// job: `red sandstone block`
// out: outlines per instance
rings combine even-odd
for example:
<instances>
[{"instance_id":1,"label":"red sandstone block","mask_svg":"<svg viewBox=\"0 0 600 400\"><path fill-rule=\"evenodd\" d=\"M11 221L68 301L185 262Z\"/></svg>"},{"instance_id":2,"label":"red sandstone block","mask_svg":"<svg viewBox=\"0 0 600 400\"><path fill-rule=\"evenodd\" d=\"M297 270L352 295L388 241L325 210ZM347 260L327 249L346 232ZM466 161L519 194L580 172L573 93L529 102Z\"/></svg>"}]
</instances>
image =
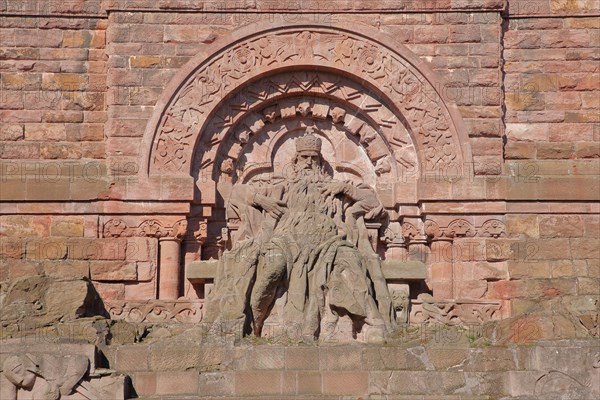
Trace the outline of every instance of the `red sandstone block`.
<instances>
[{"instance_id":1,"label":"red sandstone block","mask_svg":"<svg viewBox=\"0 0 600 400\"><path fill-rule=\"evenodd\" d=\"M0 141L13 141L20 140L24 138L24 126L20 124L0 124Z\"/></svg>"},{"instance_id":2,"label":"red sandstone block","mask_svg":"<svg viewBox=\"0 0 600 400\"><path fill-rule=\"evenodd\" d=\"M590 111L584 110L586 111L566 111L565 114L564 121L568 123L600 123L600 114L596 111Z\"/></svg>"},{"instance_id":3,"label":"red sandstone block","mask_svg":"<svg viewBox=\"0 0 600 400\"><path fill-rule=\"evenodd\" d=\"M53 48L41 48L39 58L41 60L57 60L84 61L88 60L90 50L86 49L68 48L55 49Z\"/></svg>"},{"instance_id":4,"label":"red sandstone block","mask_svg":"<svg viewBox=\"0 0 600 400\"><path fill-rule=\"evenodd\" d=\"M452 281L453 277L452 253L444 252L436 255L436 262L432 263L428 269L430 270L430 278L432 282Z\"/></svg>"},{"instance_id":5,"label":"red sandstone block","mask_svg":"<svg viewBox=\"0 0 600 400\"><path fill-rule=\"evenodd\" d=\"M600 238L570 238L571 246L571 253L574 259L600 259Z\"/></svg>"},{"instance_id":6,"label":"red sandstone block","mask_svg":"<svg viewBox=\"0 0 600 400\"><path fill-rule=\"evenodd\" d=\"M576 215L550 215L548 216L539 216L539 229L541 238L577 237L583 236L584 226L581 217Z\"/></svg>"},{"instance_id":7,"label":"red sandstone block","mask_svg":"<svg viewBox=\"0 0 600 400\"><path fill-rule=\"evenodd\" d=\"M159 43L163 41L163 27L159 25L153 25L155 26L140 24L134 25L129 25L130 33L130 40L136 42L150 42Z\"/></svg>"},{"instance_id":8,"label":"red sandstone block","mask_svg":"<svg viewBox=\"0 0 600 400\"><path fill-rule=\"evenodd\" d=\"M137 267L135 262L107 261L90 261L90 271L91 279L95 281L137 281Z\"/></svg>"},{"instance_id":9,"label":"red sandstone block","mask_svg":"<svg viewBox=\"0 0 600 400\"><path fill-rule=\"evenodd\" d=\"M156 394L156 386L157 380L155 372L136 372L138 373L131 374L132 378L132 383L135 390L138 395L143 396L151 396Z\"/></svg>"},{"instance_id":10,"label":"red sandstone block","mask_svg":"<svg viewBox=\"0 0 600 400\"><path fill-rule=\"evenodd\" d=\"M24 95L21 91L11 90L3 90L0 96L0 108L7 109L23 109L24 103Z\"/></svg>"},{"instance_id":11,"label":"red sandstone block","mask_svg":"<svg viewBox=\"0 0 600 400\"><path fill-rule=\"evenodd\" d=\"M582 123L571 123L565 124L548 124L548 140L551 142L578 142L593 141L593 128L592 124Z\"/></svg>"},{"instance_id":12,"label":"red sandstone block","mask_svg":"<svg viewBox=\"0 0 600 400\"><path fill-rule=\"evenodd\" d=\"M481 35L480 26L474 25L451 25L449 28L449 42L456 43L465 43L467 42L476 43L481 41Z\"/></svg>"},{"instance_id":13,"label":"red sandstone block","mask_svg":"<svg viewBox=\"0 0 600 400\"><path fill-rule=\"evenodd\" d=\"M180 371L176 372L156 372L156 395L170 395L187 394L194 395L198 393L199 373L194 371Z\"/></svg>"},{"instance_id":14,"label":"red sandstone block","mask_svg":"<svg viewBox=\"0 0 600 400\"><path fill-rule=\"evenodd\" d=\"M508 272L511 279L545 278L551 278L551 263L547 261L532 261L510 260L508 263Z\"/></svg>"},{"instance_id":15,"label":"red sandstone block","mask_svg":"<svg viewBox=\"0 0 600 400\"><path fill-rule=\"evenodd\" d=\"M595 159L600 158L600 144L597 142L587 142L585 143L575 143L575 154L577 158L591 158Z\"/></svg>"},{"instance_id":16,"label":"red sandstone block","mask_svg":"<svg viewBox=\"0 0 600 400\"><path fill-rule=\"evenodd\" d=\"M521 142L509 141L504 147L504 154L506 159L534 159L536 154L536 148L535 143L531 142Z\"/></svg>"},{"instance_id":17,"label":"red sandstone block","mask_svg":"<svg viewBox=\"0 0 600 400\"><path fill-rule=\"evenodd\" d=\"M43 238L45 239L32 240L28 241L26 247L26 256L28 260L34 260L41 261L47 259L55 260L64 259L67 255L67 246L66 239L62 238Z\"/></svg>"},{"instance_id":18,"label":"red sandstone block","mask_svg":"<svg viewBox=\"0 0 600 400\"><path fill-rule=\"evenodd\" d=\"M339 347L330 347L325 351L321 351L322 357L321 369L326 371L345 370L359 370L363 369L363 365L362 352L358 351L354 348L346 346L341 346Z\"/></svg>"},{"instance_id":19,"label":"red sandstone block","mask_svg":"<svg viewBox=\"0 0 600 400\"><path fill-rule=\"evenodd\" d=\"M149 348L145 345L126 345L124 346L118 346L116 353L114 370L125 372L130 371L149 371Z\"/></svg>"},{"instance_id":20,"label":"red sandstone block","mask_svg":"<svg viewBox=\"0 0 600 400\"><path fill-rule=\"evenodd\" d=\"M169 69L158 69L156 70L146 70L142 72L142 85L152 87L164 87L172 78L176 71Z\"/></svg>"},{"instance_id":21,"label":"red sandstone block","mask_svg":"<svg viewBox=\"0 0 600 400\"><path fill-rule=\"evenodd\" d=\"M41 275L44 273L42 263L37 260L8 259L7 259L3 260L0 260L0 264L3 271L1 273L6 276L7 274L7 280L13 280L18 278L35 276L36 275Z\"/></svg>"},{"instance_id":22,"label":"red sandstone block","mask_svg":"<svg viewBox=\"0 0 600 400\"><path fill-rule=\"evenodd\" d=\"M147 119L111 119L107 125L107 136L112 137L142 137L147 123ZM135 139L130 139L130 141L138 141Z\"/></svg>"},{"instance_id":23,"label":"red sandstone block","mask_svg":"<svg viewBox=\"0 0 600 400\"><path fill-rule=\"evenodd\" d=\"M586 47L590 47L590 33L586 30L568 30L554 30L545 32L541 39L543 46L547 48L567 48Z\"/></svg>"},{"instance_id":24,"label":"red sandstone block","mask_svg":"<svg viewBox=\"0 0 600 400\"><path fill-rule=\"evenodd\" d=\"M475 175L500 175L502 168L502 157L499 153L497 156L481 156L473 155L473 162L474 168L473 170Z\"/></svg>"},{"instance_id":25,"label":"red sandstone block","mask_svg":"<svg viewBox=\"0 0 600 400\"><path fill-rule=\"evenodd\" d=\"M93 284L96 290L100 296L102 300L123 300L125 297L125 285L122 283L107 283L94 281Z\"/></svg>"},{"instance_id":26,"label":"red sandstone block","mask_svg":"<svg viewBox=\"0 0 600 400\"><path fill-rule=\"evenodd\" d=\"M102 141L104 138L104 126L101 124L87 124L65 124L66 134L66 140L71 141Z\"/></svg>"},{"instance_id":27,"label":"red sandstone block","mask_svg":"<svg viewBox=\"0 0 600 400\"><path fill-rule=\"evenodd\" d=\"M246 368L252 370L268 370L272 369L281 370L285 368L284 355L286 350L282 347L257 347L253 351L248 353L246 360Z\"/></svg>"},{"instance_id":28,"label":"red sandstone block","mask_svg":"<svg viewBox=\"0 0 600 400\"><path fill-rule=\"evenodd\" d=\"M566 74L559 76L559 88L566 91L569 90L586 91L593 90L597 91L600 90L600 74L597 73L593 74L589 74L580 73L576 74Z\"/></svg>"},{"instance_id":29,"label":"red sandstone block","mask_svg":"<svg viewBox=\"0 0 600 400\"><path fill-rule=\"evenodd\" d=\"M197 25L166 25L164 29L164 42L187 43L210 43L215 40L216 36L213 32L200 29Z\"/></svg>"},{"instance_id":30,"label":"red sandstone block","mask_svg":"<svg viewBox=\"0 0 600 400\"><path fill-rule=\"evenodd\" d=\"M47 123L40 124L25 124L24 127L25 139L29 141L62 141L66 140L66 129L64 124Z\"/></svg>"},{"instance_id":31,"label":"red sandstone block","mask_svg":"<svg viewBox=\"0 0 600 400\"><path fill-rule=\"evenodd\" d=\"M77 237L84 237L84 219L81 217L71 217L53 216L50 231L52 236Z\"/></svg>"},{"instance_id":32,"label":"red sandstone block","mask_svg":"<svg viewBox=\"0 0 600 400\"><path fill-rule=\"evenodd\" d=\"M282 372L278 371L239 371L235 373L235 394L239 396L266 395L279 395L282 391L281 387L282 381Z\"/></svg>"},{"instance_id":33,"label":"red sandstone block","mask_svg":"<svg viewBox=\"0 0 600 400\"><path fill-rule=\"evenodd\" d=\"M515 48L526 49L539 48L541 45L541 37L539 33L524 32L518 31L510 30L505 33L505 47L510 49Z\"/></svg>"},{"instance_id":34,"label":"red sandstone block","mask_svg":"<svg viewBox=\"0 0 600 400\"><path fill-rule=\"evenodd\" d=\"M45 237L49 236L50 216L34 216L34 217L18 215L0 215L0 224L2 235L12 237Z\"/></svg>"},{"instance_id":35,"label":"red sandstone block","mask_svg":"<svg viewBox=\"0 0 600 400\"><path fill-rule=\"evenodd\" d=\"M509 110L520 111L539 111L545 109L544 97L542 93L534 92L506 92L506 105ZM532 121L522 121L525 122L534 122ZM544 120L539 122L545 122ZM530 114L526 114L529 116Z\"/></svg>"},{"instance_id":36,"label":"red sandstone block","mask_svg":"<svg viewBox=\"0 0 600 400\"><path fill-rule=\"evenodd\" d=\"M42 74L24 73L3 73L0 77L0 87L4 90L39 90L41 85L42 78Z\"/></svg>"},{"instance_id":37,"label":"red sandstone block","mask_svg":"<svg viewBox=\"0 0 600 400\"><path fill-rule=\"evenodd\" d=\"M320 395L323 393L322 382L322 377L320 372L316 371L299 371L297 374L297 385L296 390L298 395Z\"/></svg>"},{"instance_id":38,"label":"red sandstone block","mask_svg":"<svg viewBox=\"0 0 600 400\"><path fill-rule=\"evenodd\" d=\"M62 46L67 48L74 47L76 48L89 47L91 41L92 35L91 31L80 30L75 31L65 31L63 35Z\"/></svg>"},{"instance_id":39,"label":"red sandstone block","mask_svg":"<svg viewBox=\"0 0 600 400\"><path fill-rule=\"evenodd\" d=\"M106 32L106 39L108 43L125 43L129 42L130 34L130 29L129 25L118 25L110 24Z\"/></svg>"},{"instance_id":40,"label":"red sandstone block","mask_svg":"<svg viewBox=\"0 0 600 400\"><path fill-rule=\"evenodd\" d=\"M8 258L21 259L25 253L25 242L21 238L9 237L0 237L0 259Z\"/></svg>"},{"instance_id":41,"label":"red sandstone block","mask_svg":"<svg viewBox=\"0 0 600 400\"><path fill-rule=\"evenodd\" d=\"M40 158L47 159L81 159L81 145L78 143L43 143L43 141L40 145ZM68 195L67 193L64 195Z\"/></svg>"},{"instance_id":42,"label":"red sandstone block","mask_svg":"<svg viewBox=\"0 0 600 400\"><path fill-rule=\"evenodd\" d=\"M591 109L596 110L600 108L600 93L596 92L582 92L584 93L580 93L582 102L582 108L585 109Z\"/></svg>"},{"instance_id":43,"label":"red sandstone block","mask_svg":"<svg viewBox=\"0 0 600 400\"><path fill-rule=\"evenodd\" d=\"M473 155L497 155L502 154L503 147L502 138L483 138L472 138L471 141Z\"/></svg>"},{"instance_id":44,"label":"red sandstone block","mask_svg":"<svg viewBox=\"0 0 600 400\"><path fill-rule=\"evenodd\" d=\"M535 260L552 260L571 259L571 247L569 243L569 239L563 238L557 239L547 239L531 240L514 245L515 259L518 260L528 261Z\"/></svg>"},{"instance_id":45,"label":"red sandstone block","mask_svg":"<svg viewBox=\"0 0 600 400\"><path fill-rule=\"evenodd\" d=\"M19 29L14 32L14 42L13 46L18 47L27 47L33 45L37 47L60 47L64 33L60 30L47 30L45 31L33 29Z\"/></svg>"},{"instance_id":46,"label":"red sandstone block","mask_svg":"<svg viewBox=\"0 0 600 400\"><path fill-rule=\"evenodd\" d=\"M42 116L44 122L54 122L59 123L57 122L72 123L78 123L83 122L83 112L79 111L49 111L43 113L43 118Z\"/></svg>"},{"instance_id":47,"label":"red sandstone block","mask_svg":"<svg viewBox=\"0 0 600 400\"><path fill-rule=\"evenodd\" d=\"M232 396L234 393L234 382L233 373L227 372L202 372L199 376L199 385L198 394L202 396ZM295 389L295 384L292 388Z\"/></svg>"},{"instance_id":48,"label":"red sandstone block","mask_svg":"<svg viewBox=\"0 0 600 400\"><path fill-rule=\"evenodd\" d=\"M139 154L140 150L140 139L136 138L120 137L109 137L106 141L106 150L107 154L123 156L135 156Z\"/></svg>"},{"instance_id":49,"label":"red sandstone block","mask_svg":"<svg viewBox=\"0 0 600 400\"><path fill-rule=\"evenodd\" d=\"M416 26L414 31L415 39L416 43L444 43L448 42L449 30L448 26L440 25L434 26Z\"/></svg>"},{"instance_id":50,"label":"red sandstone block","mask_svg":"<svg viewBox=\"0 0 600 400\"><path fill-rule=\"evenodd\" d=\"M561 143L543 142L536 143L537 151L537 159L570 159L573 155L574 147L572 143L568 143L564 142Z\"/></svg>"},{"instance_id":51,"label":"red sandstone block","mask_svg":"<svg viewBox=\"0 0 600 400\"><path fill-rule=\"evenodd\" d=\"M546 93L545 98L546 105L546 109L569 110L577 110L581 108L582 102L580 93L576 92L560 92L558 93Z\"/></svg>"},{"instance_id":52,"label":"red sandstone block","mask_svg":"<svg viewBox=\"0 0 600 400\"><path fill-rule=\"evenodd\" d=\"M287 347L285 355L285 365L287 370L319 370L320 361L319 363L321 349L312 347Z\"/></svg>"},{"instance_id":53,"label":"red sandstone block","mask_svg":"<svg viewBox=\"0 0 600 400\"><path fill-rule=\"evenodd\" d=\"M125 289L124 293L125 299L132 300L138 300L142 301L144 300L156 298L157 294L157 283L153 275L153 280L146 282L139 282L145 278L140 276L140 263L137 263L138 267L138 282L129 282L125 285ZM154 275L156 275L155 268L154 271Z\"/></svg>"},{"instance_id":54,"label":"red sandstone block","mask_svg":"<svg viewBox=\"0 0 600 400\"><path fill-rule=\"evenodd\" d=\"M137 70L117 69L113 69L108 72L107 78L107 84L112 87L113 86L139 86L142 81L142 75L141 71Z\"/></svg>"},{"instance_id":55,"label":"red sandstone block","mask_svg":"<svg viewBox=\"0 0 600 400\"><path fill-rule=\"evenodd\" d=\"M456 282L456 291L455 296L459 298L476 299L480 299L484 297L487 292L488 288L488 282L485 280L473 280L469 281Z\"/></svg>"},{"instance_id":56,"label":"red sandstone block","mask_svg":"<svg viewBox=\"0 0 600 400\"><path fill-rule=\"evenodd\" d=\"M83 112L84 118L83 122L88 123L105 123L107 120L107 113L104 111L85 111Z\"/></svg>"},{"instance_id":57,"label":"red sandstone block","mask_svg":"<svg viewBox=\"0 0 600 400\"><path fill-rule=\"evenodd\" d=\"M39 144L35 143L0 143L0 158L5 159L35 159L39 158L40 151Z\"/></svg>"},{"instance_id":58,"label":"red sandstone block","mask_svg":"<svg viewBox=\"0 0 600 400\"><path fill-rule=\"evenodd\" d=\"M323 395L337 395L362 396L368 394L368 381L369 379L368 372L357 372L341 371L337 372L331 371L322 372Z\"/></svg>"},{"instance_id":59,"label":"red sandstone block","mask_svg":"<svg viewBox=\"0 0 600 400\"><path fill-rule=\"evenodd\" d=\"M586 260L559 260L550 263L551 273L551 277L554 278L569 277L586 276L588 271L587 264Z\"/></svg>"}]
</instances>

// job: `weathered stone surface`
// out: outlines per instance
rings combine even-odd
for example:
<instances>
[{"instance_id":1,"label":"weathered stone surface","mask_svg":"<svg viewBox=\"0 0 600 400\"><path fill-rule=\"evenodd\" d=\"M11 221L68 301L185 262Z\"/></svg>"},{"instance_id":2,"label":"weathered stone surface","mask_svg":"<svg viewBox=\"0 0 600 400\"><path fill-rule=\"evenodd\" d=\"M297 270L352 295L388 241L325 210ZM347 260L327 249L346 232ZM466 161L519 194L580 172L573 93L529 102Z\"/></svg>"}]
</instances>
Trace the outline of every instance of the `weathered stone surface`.
<instances>
[{"instance_id":1,"label":"weathered stone surface","mask_svg":"<svg viewBox=\"0 0 600 400\"><path fill-rule=\"evenodd\" d=\"M3 324L22 322L32 327L43 326L59 322L72 321L78 318L104 314L105 312L98 300L98 295L89 280L85 278L74 279L70 278L55 278L44 276L29 276L16 279L7 285L6 294L2 300L2 311L1 316Z\"/></svg>"}]
</instances>

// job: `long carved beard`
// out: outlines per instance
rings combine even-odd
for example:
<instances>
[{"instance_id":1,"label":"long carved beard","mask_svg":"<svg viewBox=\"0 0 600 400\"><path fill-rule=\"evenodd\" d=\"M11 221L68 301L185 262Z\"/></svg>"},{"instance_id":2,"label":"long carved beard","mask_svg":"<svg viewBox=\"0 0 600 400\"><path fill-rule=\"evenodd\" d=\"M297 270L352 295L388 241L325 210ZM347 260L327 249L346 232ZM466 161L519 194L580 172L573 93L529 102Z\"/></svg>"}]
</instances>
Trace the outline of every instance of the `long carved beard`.
<instances>
[{"instance_id":1,"label":"long carved beard","mask_svg":"<svg viewBox=\"0 0 600 400\"><path fill-rule=\"evenodd\" d=\"M293 176L291 180L293 182L304 181L308 183L326 182L331 180L331 177L327 174L322 166L315 167L311 169L301 169L294 166L294 172Z\"/></svg>"}]
</instances>

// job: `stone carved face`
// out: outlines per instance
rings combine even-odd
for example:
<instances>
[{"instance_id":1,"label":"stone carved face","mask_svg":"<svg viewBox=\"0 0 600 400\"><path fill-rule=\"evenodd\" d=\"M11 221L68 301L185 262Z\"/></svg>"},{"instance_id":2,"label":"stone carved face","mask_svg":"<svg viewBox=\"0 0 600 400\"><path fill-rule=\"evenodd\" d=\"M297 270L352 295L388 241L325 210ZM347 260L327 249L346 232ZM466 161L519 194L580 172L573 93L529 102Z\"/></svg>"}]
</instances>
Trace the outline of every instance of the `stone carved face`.
<instances>
[{"instance_id":1,"label":"stone carved face","mask_svg":"<svg viewBox=\"0 0 600 400\"><path fill-rule=\"evenodd\" d=\"M32 389L35 383L36 377L35 373L30 370L25 364L25 362L20 358L16 356L7 359L3 366L5 377L12 383L17 387L29 390Z\"/></svg>"},{"instance_id":2,"label":"stone carved face","mask_svg":"<svg viewBox=\"0 0 600 400\"><path fill-rule=\"evenodd\" d=\"M303 153L296 155L296 165L299 170L314 170L321 166L321 159L319 154L309 154Z\"/></svg>"}]
</instances>

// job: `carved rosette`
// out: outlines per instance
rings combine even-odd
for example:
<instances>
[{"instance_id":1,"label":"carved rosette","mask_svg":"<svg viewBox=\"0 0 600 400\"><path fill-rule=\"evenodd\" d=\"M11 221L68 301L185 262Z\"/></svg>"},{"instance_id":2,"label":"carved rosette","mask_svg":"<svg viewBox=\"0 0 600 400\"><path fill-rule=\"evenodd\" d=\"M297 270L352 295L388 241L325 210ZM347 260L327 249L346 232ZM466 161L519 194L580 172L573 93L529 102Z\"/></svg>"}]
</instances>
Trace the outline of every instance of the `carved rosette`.
<instances>
[{"instance_id":1,"label":"carved rosette","mask_svg":"<svg viewBox=\"0 0 600 400\"><path fill-rule=\"evenodd\" d=\"M273 93L281 92L281 86L269 86L267 81L260 90L245 90L246 83L260 76L268 76L268 71L295 67L302 64L318 69L343 72L344 76L359 82L366 82L376 90L375 102L361 103L366 114L385 104L384 108L398 110L401 116L385 112L378 117L381 126L392 125L401 120L410 134L419 155L423 170L432 170L451 165L460 169L463 164L463 157L455 123L456 115L452 115L433 85L421 70L398 53L360 34L319 26L282 28L253 35L239 41L203 60L172 97L165 110L158 110L162 116L152 131L154 145L149 156L149 173L178 172L189 173L192 166L192 158L199 136L210 136L210 141L215 144L226 139L213 129L214 125L207 117L219 114L222 118L222 127L233 126L241 119L252 116L257 103L262 103ZM240 98L236 105L238 113L218 113L219 99L239 93L231 98ZM285 91L307 92L312 81L295 79L289 81ZM364 97L368 90L363 86L360 91L345 93L345 100ZM335 123L341 123L340 106L329 114ZM383 136L388 144L394 141L393 128ZM260 118L249 127L256 130L262 127ZM321 88L327 96L327 90L338 90L335 85ZM242 144L247 134L240 132L237 137ZM263 118L274 118L268 112ZM404 155L399 151L398 159ZM226 165L223 170L230 171Z\"/></svg>"}]
</instances>

